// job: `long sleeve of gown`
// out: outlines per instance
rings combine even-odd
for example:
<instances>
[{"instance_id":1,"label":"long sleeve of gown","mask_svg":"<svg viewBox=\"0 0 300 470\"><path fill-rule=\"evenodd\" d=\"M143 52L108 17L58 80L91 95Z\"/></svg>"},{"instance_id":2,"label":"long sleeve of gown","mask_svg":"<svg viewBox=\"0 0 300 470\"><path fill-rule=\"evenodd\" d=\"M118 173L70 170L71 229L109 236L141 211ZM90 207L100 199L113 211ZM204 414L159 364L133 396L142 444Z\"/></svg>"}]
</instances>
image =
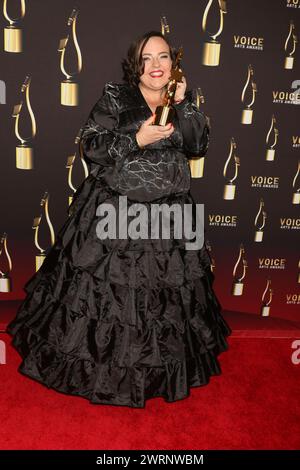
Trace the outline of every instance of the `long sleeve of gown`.
<instances>
[{"instance_id":1,"label":"long sleeve of gown","mask_svg":"<svg viewBox=\"0 0 300 470\"><path fill-rule=\"evenodd\" d=\"M196 103L196 89L187 91L184 99L179 104L174 104L179 122L180 127L183 137L183 147L185 152L188 157L192 156L196 156L200 157L206 154L209 144L210 125L207 117L198 107Z\"/></svg>"},{"instance_id":2,"label":"long sleeve of gown","mask_svg":"<svg viewBox=\"0 0 300 470\"><path fill-rule=\"evenodd\" d=\"M108 82L104 86L102 95L92 109L84 126L81 131L80 142L83 152L84 158L88 163L91 162L104 166L114 166L116 163L121 164L128 154L139 149L136 139L136 131L130 131L125 134L118 131L118 112L116 99L118 90Z\"/></svg>"}]
</instances>

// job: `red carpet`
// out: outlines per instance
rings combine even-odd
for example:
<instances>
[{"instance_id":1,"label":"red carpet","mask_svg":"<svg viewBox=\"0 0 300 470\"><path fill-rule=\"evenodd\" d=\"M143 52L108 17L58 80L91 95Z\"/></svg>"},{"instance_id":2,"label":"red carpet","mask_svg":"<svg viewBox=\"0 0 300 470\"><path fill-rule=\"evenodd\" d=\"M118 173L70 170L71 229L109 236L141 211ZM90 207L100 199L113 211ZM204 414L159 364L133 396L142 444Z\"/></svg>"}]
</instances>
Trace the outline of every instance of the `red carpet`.
<instances>
[{"instance_id":1,"label":"red carpet","mask_svg":"<svg viewBox=\"0 0 300 470\"><path fill-rule=\"evenodd\" d=\"M293 365L291 361L291 338L242 338L233 336L229 339L230 349L219 357L223 374L212 378L208 387L192 388L190 397L172 404L166 403L161 397L146 401L146 409L134 409L105 405L92 405L83 398L67 396L49 389L17 372L20 359L18 354L10 345L10 336L1 333L0 337L7 345L7 365L0 365L0 406L1 414L0 449L159 449L163 450L172 449L300 449L300 403L299 399L300 365Z\"/></svg>"}]
</instances>

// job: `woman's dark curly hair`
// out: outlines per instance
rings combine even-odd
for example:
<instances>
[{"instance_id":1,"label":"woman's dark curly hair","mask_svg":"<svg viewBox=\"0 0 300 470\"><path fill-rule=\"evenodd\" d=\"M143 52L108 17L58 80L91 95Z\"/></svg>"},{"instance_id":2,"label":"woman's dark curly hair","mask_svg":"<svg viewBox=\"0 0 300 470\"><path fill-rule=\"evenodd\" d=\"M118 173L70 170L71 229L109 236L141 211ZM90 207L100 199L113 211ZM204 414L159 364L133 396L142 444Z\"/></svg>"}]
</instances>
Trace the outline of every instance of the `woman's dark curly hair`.
<instances>
[{"instance_id":1,"label":"woman's dark curly hair","mask_svg":"<svg viewBox=\"0 0 300 470\"><path fill-rule=\"evenodd\" d=\"M172 65L174 65L177 53L178 52L175 47L171 46L167 38L159 31L151 31L146 33L137 39L132 42L128 50L127 54L127 58L122 60L123 78L124 81L131 86L137 86L140 80L140 75L142 75L144 71L144 61L142 57L143 50L148 40L152 37L158 36L164 39L164 40L169 46ZM138 52L141 45L142 45L140 52L138 57Z\"/></svg>"}]
</instances>

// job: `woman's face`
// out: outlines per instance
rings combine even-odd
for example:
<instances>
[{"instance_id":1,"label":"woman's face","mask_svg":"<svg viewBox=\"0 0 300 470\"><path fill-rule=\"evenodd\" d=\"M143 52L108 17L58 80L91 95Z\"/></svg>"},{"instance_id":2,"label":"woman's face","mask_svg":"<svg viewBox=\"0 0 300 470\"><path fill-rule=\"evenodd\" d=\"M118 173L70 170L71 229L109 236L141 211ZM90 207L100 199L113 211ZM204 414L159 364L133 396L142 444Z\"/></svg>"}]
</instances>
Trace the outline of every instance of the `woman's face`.
<instances>
[{"instance_id":1,"label":"woman's face","mask_svg":"<svg viewBox=\"0 0 300 470\"><path fill-rule=\"evenodd\" d=\"M172 66L172 59L171 59L169 47L165 40L159 36L155 37L153 35L147 42L144 48L142 55L144 62L144 73L140 77L140 82L147 87L156 90L163 88L168 83ZM153 72L157 70L157 74Z\"/></svg>"}]
</instances>

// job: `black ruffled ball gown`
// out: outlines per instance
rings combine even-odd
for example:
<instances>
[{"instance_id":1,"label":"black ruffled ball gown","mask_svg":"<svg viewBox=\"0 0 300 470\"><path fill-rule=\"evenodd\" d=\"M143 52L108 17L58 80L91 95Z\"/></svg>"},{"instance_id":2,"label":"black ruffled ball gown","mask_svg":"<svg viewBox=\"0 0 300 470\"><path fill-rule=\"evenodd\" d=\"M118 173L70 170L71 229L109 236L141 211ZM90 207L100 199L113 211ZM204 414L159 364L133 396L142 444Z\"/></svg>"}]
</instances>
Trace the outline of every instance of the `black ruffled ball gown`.
<instances>
[{"instance_id":1,"label":"black ruffled ball gown","mask_svg":"<svg viewBox=\"0 0 300 470\"><path fill-rule=\"evenodd\" d=\"M13 336L12 343L22 356L20 372L60 392L84 397L94 404L107 404L143 408L147 399L162 396L166 402L172 402L188 397L191 387L206 385L211 375L219 375L221 371L217 356L228 348L226 337L232 332L221 314L221 306L212 288L214 276L210 268L211 261L205 245L199 250L186 250L184 236L180 239L174 236L174 224L169 239L100 239L95 231L98 224L97 207L103 203L110 203L119 211L119 196L127 196L127 207L140 202L149 209L152 203L178 204L182 209L184 204L195 204L190 193L190 172L188 157L205 154L209 143L209 126L205 115L197 108L195 90L187 90L185 99L176 106L175 129L171 136L140 149L134 137L140 126L152 113L139 88L122 83L106 82L102 95L93 108L82 130L80 148L89 168L89 175L79 187L68 210L69 217L56 236L55 244L48 250L46 258L41 267L24 286L26 296L6 331Z\"/></svg>"}]
</instances>

